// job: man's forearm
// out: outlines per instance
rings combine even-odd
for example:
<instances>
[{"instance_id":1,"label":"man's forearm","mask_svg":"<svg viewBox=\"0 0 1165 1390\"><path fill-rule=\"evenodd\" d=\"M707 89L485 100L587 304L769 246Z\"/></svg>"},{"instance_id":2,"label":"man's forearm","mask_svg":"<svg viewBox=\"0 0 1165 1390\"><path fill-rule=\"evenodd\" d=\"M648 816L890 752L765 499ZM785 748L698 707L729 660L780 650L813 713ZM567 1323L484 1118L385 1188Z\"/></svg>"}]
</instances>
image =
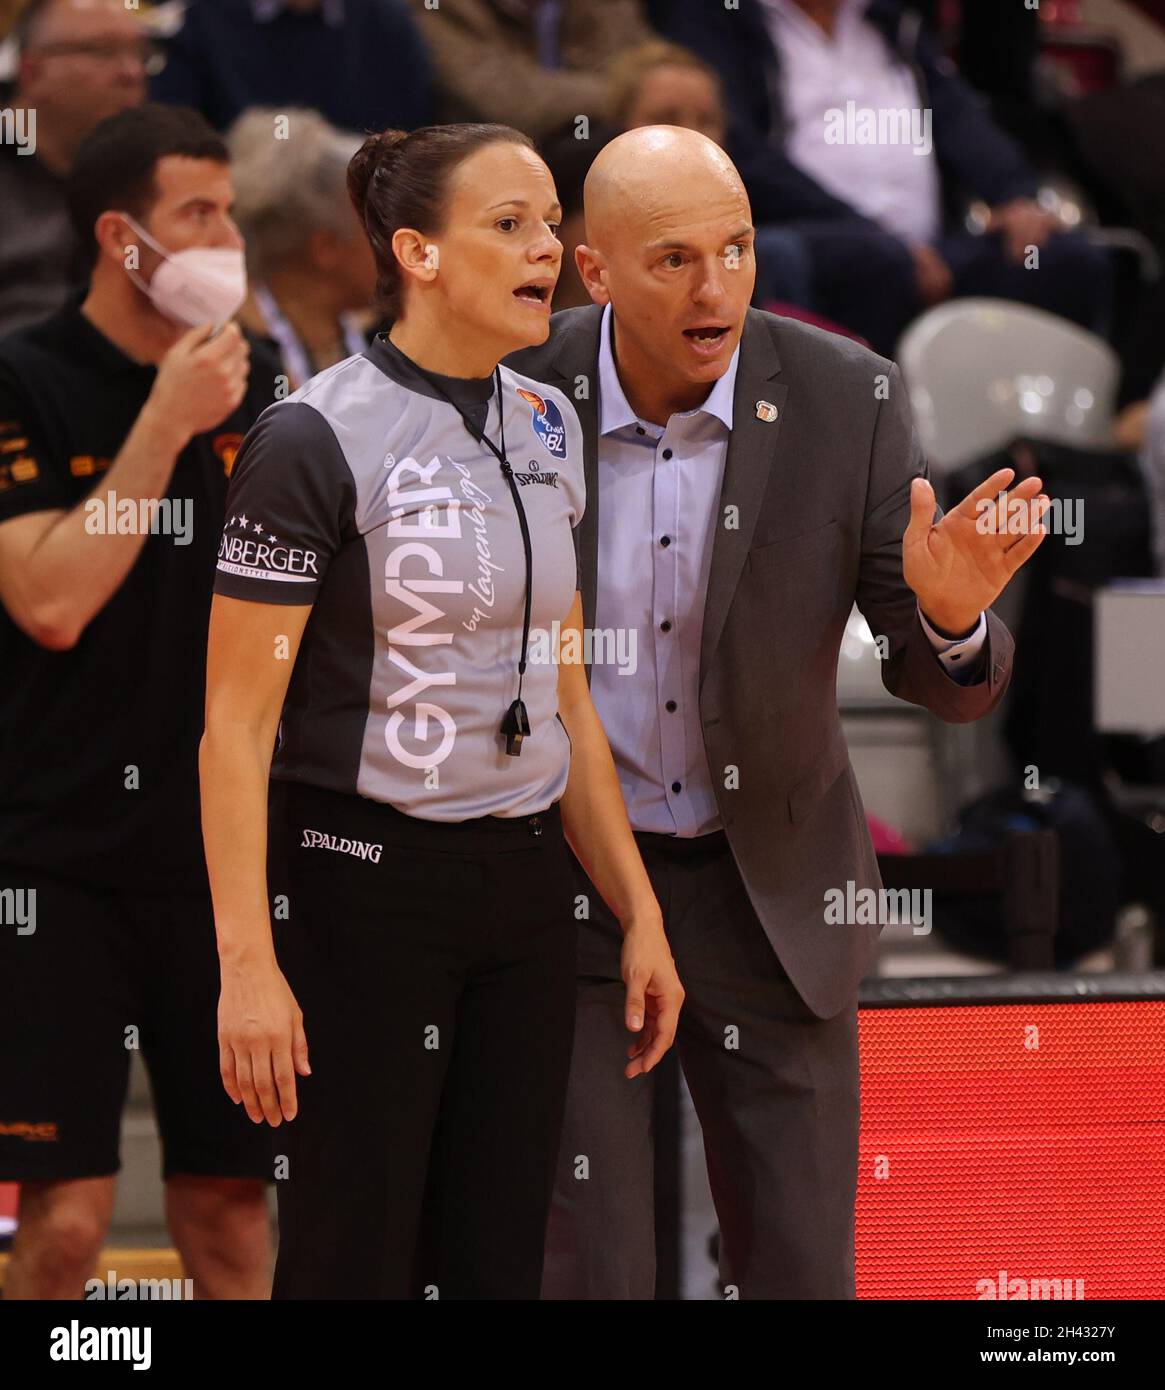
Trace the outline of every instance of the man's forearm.
<instances>
[{"instance_id":1,"label":"man's forearm","mask_svg":"<svg viewBox=\"0 0 1165 1390\"><path fill-rule=\"evenodd\" d=\"M160 417L147 401L98 489L82 502L58 518L35 543L21 567L19 604L38 626L59 633L63 645L70 645L118 590L140 554L149 530L140 526L123 535L116 528L116 518L106 513L106 525L99 530L93 526L91 501L111 493L135 503L155 501L166 495L178 456L189 440L170 422Z\"/></svg>"}]
</instances>

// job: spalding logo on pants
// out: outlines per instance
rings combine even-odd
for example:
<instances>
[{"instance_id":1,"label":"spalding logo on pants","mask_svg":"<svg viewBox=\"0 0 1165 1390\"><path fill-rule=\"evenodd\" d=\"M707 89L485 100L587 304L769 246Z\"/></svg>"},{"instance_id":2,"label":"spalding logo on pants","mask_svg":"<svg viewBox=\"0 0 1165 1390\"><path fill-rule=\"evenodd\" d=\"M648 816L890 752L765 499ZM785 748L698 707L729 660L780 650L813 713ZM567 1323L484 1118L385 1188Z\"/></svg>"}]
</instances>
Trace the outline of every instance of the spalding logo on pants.
<instances>
[{"instance_id":1,"label":"spalding logo on pants","mask_svg":"<svg viewBox=\"0 0 1165 1390\"><path fill-rule=\"evenodd\" d=\"M533 426L535 433L548 450L557 458L563 459L567 458L566 443L566 429L560 410L554 402L545 400L536 394L522 388L518 388L518 394L531 405Z\"/></svg>"}]
</instances>

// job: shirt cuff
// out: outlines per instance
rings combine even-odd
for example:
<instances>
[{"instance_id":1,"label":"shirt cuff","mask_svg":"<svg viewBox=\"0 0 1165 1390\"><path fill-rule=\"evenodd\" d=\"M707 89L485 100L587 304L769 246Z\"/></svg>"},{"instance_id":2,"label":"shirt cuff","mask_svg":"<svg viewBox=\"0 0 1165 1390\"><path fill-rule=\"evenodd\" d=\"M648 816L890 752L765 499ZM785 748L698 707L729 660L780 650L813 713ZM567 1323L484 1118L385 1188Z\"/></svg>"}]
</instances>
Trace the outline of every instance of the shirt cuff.
<instances>
[{"instance_id":1,"label":"shirt cuff","mask_svg":"<svg viewBox=\"0 0 1165 1390\"><path fill-rule=\"evenodd\" d=\"M973 632L963 639L953 640L941 636L928 622L919 608L918 615L922 627L936 655L949 676L959 684L972 684L982 670L982 652L986 638L987 628L985 614L981 613L976 627Z\"/></svg>"}]
</instances>

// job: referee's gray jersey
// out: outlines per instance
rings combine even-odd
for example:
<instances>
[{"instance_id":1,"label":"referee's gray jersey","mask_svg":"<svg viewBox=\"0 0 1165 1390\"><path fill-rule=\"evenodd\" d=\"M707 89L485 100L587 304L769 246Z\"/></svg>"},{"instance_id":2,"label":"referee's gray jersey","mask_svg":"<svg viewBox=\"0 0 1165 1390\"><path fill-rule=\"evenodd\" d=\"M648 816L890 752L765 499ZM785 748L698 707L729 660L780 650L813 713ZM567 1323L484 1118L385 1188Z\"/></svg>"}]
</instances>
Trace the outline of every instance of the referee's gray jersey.
<instances>
[{"instance_id":1,"label":"referee's gray jersey","mask_svg":"<svg viewBox=\"0 0 1165 1390\"><path fill-rule=\"evenodd\" d=\"M575 529L584 511L582 435L574 410L562 393L501 367L506 449L527 515L532 549L531 657L522 687L532 729L518 757L508 756L499 727L517 692L525 587L525 559L516 507L496 456L472 437L459 413L411 369L408 360L381 334L368 350L332 366L265 410L243 441L232 472L214 591L240 600L312 606L285 702L271 775L385 802L422 820L457 821L484 815L524 816L546 809L565 789L571 747L557 712L557 667L549 657L555 625L567 618L578 582ZM500 438L494 382L435 378L496 444Z\"/></svg>"}]
</instances>

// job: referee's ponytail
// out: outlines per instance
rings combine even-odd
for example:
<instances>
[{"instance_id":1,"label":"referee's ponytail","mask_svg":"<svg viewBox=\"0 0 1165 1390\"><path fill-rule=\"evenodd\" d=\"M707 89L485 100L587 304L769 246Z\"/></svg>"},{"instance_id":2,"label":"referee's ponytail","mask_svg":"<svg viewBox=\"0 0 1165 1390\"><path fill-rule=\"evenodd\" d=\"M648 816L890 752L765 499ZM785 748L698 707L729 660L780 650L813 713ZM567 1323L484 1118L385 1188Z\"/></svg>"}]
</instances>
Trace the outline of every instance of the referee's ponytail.
<instances>
[{"instance_id":1,"label":"referee's ponytail","mask_svg":"<svg viewBox=\"0 0 1165 1390\"><path fill-rule=\"evenodd\" d=\"M348 164L347 179L348 193L369 239L377 266L377 296L386 316L395 320L403 306L403 280L392 246L392 238L399 228L411 228L431 237L443 231L446 190L450 174L466 158L487 144L512 143L535 149L534 142L522 132L500 124L460 123L423 127L411 132L388 130L369 136Z\"/></svg>"}]
</instances>

